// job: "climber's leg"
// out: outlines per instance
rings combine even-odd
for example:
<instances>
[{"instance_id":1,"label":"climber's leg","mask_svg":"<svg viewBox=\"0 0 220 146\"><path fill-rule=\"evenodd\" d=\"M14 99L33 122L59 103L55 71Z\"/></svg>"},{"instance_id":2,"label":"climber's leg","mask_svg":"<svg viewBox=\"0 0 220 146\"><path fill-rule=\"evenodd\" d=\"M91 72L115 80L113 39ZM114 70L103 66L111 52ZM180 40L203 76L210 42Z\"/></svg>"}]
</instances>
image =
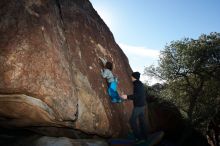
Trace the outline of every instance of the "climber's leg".
<instances>
[{"instance_id":1,"label":"climber's leg","mask_svg":"<svg viewBox=\"0 0 220 146\"><path fill-rule=\"evenodd\" d=\"M111 98L111 101L114 103L118 102L117 101L117 99L114 91L110 86L108 89L108 93Z\"/></svg>"}]
</instances>

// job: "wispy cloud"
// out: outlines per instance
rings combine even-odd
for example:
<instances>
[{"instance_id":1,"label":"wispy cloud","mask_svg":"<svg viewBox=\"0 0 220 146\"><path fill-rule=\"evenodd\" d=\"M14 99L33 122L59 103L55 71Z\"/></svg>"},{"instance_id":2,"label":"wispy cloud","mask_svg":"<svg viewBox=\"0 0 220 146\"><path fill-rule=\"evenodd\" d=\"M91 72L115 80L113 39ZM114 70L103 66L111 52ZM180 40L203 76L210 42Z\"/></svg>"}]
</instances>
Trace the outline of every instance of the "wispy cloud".
<instances>
[{"instance_id":1,"label":"wispy cloud","mask_svg":"<svg viewBox=\"0 0 220 146\"><path fill-rule=\"evenodd\" d=\"M143 75L143 74L145 67L146 66L153 65L151 64L157 65L157 63L156 63L159 58L160 51L155 49L150 49L145 47L137 46L128 45L123 43L118 43L121 48L127 56L129 60L129 62L133 70L134 71L138 71L142 74L141 79L142 81L147 82L151 85L155 83L160 82L159 80L152 77L146 76Z\"/></svg>"},{"instance_id":2,"label":"wispy cloud","mask_svg":"<svg viewBox=\"0 0 220 146\"><path fill-rule=\"evenodd\" d=\"M146 48L147 47L138 46L134 46L121 43L118 43L121 48L125 53L126 54L130 55L134 55L142 57L147 57L151 58L158 59L159 57L160 52L158 50Z\"/></svg>"}]
</instances>

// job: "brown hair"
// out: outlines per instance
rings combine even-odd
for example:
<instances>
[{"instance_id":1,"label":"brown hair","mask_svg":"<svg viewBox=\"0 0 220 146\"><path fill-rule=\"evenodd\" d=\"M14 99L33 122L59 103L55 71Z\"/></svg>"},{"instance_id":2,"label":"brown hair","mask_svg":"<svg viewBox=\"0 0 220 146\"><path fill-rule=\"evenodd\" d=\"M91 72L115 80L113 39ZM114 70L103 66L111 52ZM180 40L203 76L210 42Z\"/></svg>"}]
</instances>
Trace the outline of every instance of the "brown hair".
<instances>
[{"instance_id":1,"label":"brown hair","mask_svg":"<svg viewBox=\"0 0 220 146\"><path fill-rule=\"evenodd\" d=\"M113 64L111 62L107 62L105 66L106 68L112 71L113 67Z\"/></svg>"}]
</instances>

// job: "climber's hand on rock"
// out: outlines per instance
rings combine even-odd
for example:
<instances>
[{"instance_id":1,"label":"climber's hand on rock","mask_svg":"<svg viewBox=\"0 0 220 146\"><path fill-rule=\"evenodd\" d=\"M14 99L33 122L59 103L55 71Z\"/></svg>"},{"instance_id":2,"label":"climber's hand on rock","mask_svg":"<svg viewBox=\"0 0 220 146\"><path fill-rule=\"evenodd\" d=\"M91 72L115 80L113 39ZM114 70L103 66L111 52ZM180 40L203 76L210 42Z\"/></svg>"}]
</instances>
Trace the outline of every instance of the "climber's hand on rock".
<instances>
[{"instance_id":1,"label":"climber's hand on rock","mask_svg":"<svg viewBox=\"0 0 220 146\"><path fill-rule=\"evenodd\" d=\"M102 63L104 67L105 66L107 62L107 60L101 57L99 57L99 59Z\"/></svg>"}]
</instances>

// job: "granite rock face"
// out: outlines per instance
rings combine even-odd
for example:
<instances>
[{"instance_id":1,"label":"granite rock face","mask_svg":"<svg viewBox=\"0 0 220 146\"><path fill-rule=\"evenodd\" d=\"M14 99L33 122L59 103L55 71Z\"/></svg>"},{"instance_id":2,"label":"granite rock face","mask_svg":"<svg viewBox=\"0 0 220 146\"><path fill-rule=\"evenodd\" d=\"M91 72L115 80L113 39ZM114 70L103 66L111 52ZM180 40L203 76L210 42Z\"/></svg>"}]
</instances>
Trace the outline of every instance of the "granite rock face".
<instances>
[{"instance_id":1,"label":"granite rock face","mask_svg":"<svg viewBox=\"0 0 220 146\"><path fill-rule=\"evenodd\" d=\"M119 135L128 130L128 124L126 124L130 115L132 104L128 102L117 104L112 104L106 92L107 84L105 80L100 75L101 66L98 60L99 57L103 57L114 63L114 68L113 72L119 79L119 92L132 93L132 84L130 78L131 69L129 65L127 57L116 43L112 34L109 29L94 9L88 0L20 0L16 1L12 0L1 0L0 5L0 126L7 127L44 126L68 127L88 133L109 136Z\"/></svg>"}]
</instances>

